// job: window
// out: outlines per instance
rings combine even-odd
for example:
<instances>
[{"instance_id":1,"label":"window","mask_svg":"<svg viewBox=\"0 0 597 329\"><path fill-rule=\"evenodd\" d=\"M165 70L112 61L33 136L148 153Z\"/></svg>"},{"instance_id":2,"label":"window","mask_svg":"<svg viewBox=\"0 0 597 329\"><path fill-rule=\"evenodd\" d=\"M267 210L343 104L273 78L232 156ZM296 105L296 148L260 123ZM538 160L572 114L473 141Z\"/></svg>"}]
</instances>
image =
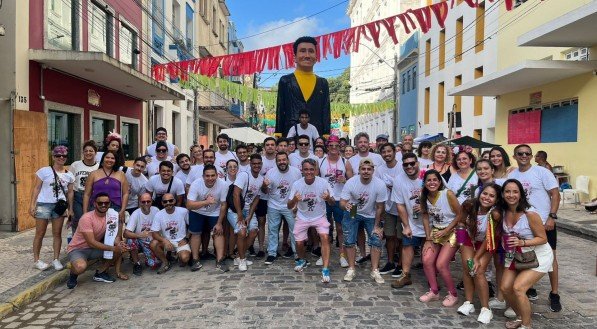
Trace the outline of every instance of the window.
<instances>
[{"instance_id":1,"label":"window","mask_svg":"<svg viewBox=\"0 0 597 329\"><path fill-rule=\"evenodd\" d=\"M180 6L176 1L172 1L172 5L171 20L173 26L173 30L176 41L182 39L181 30L181 22L180 17L181 15L180 10L181 10Z\"/></svg>"},{"instance_id":2,"label":"window","mask_svg":"<svg viewBox=\"0 0 597 329\"><path fill-rule=\"evenodd\" d=\"M438 108L437 121L441 123L442 122L444 122L444 101L445 87L444 82L440 82L438 85Z\"/></svg>"},{"instance_id":3,"label":"window","mask_svg":"<svg viewBox=\"0 0 597 329\"><path fill-rule=\"evenodd\" d=\"M474 129L473 132L473 138L480 140L482 140L483 136L482 134L482 130L480 129Z\"/></svg>"},{"instance_id":4,"label":"window","mask_svg":"<svg viewBox=\"0 0 597 329\"><path fill-rule=\"evenodd\" d=\"M138 55L134 52L138 52L137 36L136 32L126 25L122 23L119 36L119 58L122 63L128 64L132 66L133 68L137 68L138 61L137 60Z\"/></svg>"},{"instance_id":5,"label":"window","mask_svg":"<svg viewBox=\"0 0 597 329\"><path fill-rule=\"evenodd\" d=\"M194 12L192 8L188 3L186 6L186 22L185 26L186 44L187 50L188 48L191 52L192 51L194 43L194 26L193 22Z\"/></svg>"},{"instance_id":6,"label":"window","mask_svg":"<svg viewBox=\"0 0 597 329\"><path fill-rule=\"evenodd\" d=\"M95 141L98 146L99 151L107 151L103 149L103 142L106 136L112 131L114 131L115 124L115 120L105 119L104 118L92 117L91 122L91 139Z\"/></svg>"},{"instance_id":7,"label":"window","mask_svg":"<svg viewBox=\"0 0 597 329\"><path fill-rule=\"evenodd\" d=\"M418 78L417 73L417 65L413 66L412 71L413 73L412 86L411 90L415 90L417 86L417 82Z\"/></svg>"},{"instance_id":8,"label":"window","mask_svg":"<svg viewBox=\"0 0 597 329\"><path fill-rule=\"evenodd\" d=\"M90 2L89 25L89 43L88 47L89 51L102 52L108 54L109 56L113 56L113 28L112 15L104 8L100 5L94 2Z\"/></svg>"},{"instance_id":9,"label":"window","mask_svg":"<svg viewBox=\"0 0 597 329\"><path fill-rule=\"evenodd\" d=\"M445 46L446 38L445 29L440 30L439 39L439 70L443 70L445 66Z\"/></svg>"},{"instance_id":10,"label":"window","mask_svg":"<svg viewBox=\"0 0 597 329\"><path fill-rule=\"evenodd\" d=\"M456 21L455 42L455 55L454 53L455 62L459 62L462 60L463 44L463 17L461 17Z\"/></svg>"},{"instance_id":11,"label":"window","mask_svg":"<svg viewBox=\"0 0 597 329\"><path fill-rule=\"evenodd\" d=\"M50 110L48 113L48 142L49 150L52 150L54 146L64 145L69 148L67 164L79 159L79 155L75 146L80 145L80 139L77 134L75 128L78 115Z\"/></svg>"},{"instance_id":12,"label":"window","mask_svg":"<svg viewBox=\"0 0 597 329\"><path fill-rule=\"evenodd\" d=\"M474 96L474 116L478 116L483 114L483 96ZM476 68L474 74L474 78L477 79L483 77L483 66Z\"/></svg>"},{"instance_id":13,"label":"window","mask_svg":"<svg viewBox=\"0 0 597 329\"><path fill-rule=\"evenodd\" d=\"M407 90L405 91L409 92L410 91L411 81L411 70L408 70L407 73L407 88L406 86Z\"/></svg>"},{"instance_id":14,"label":"window","mask_svg":"<svg viewBox=\"0 0 597 329\"><path fill-rule=\"evenodd\" d=\"M564 53L565 60L571 60L569 61L589 60L589 52L588 48L576 48Z\"/></svg>"},{"instance_id":15,"label":"window","mask_svg":"<svg viewBox=\"0 0 597 329\"><path fill-rule=\"evenodd\" d=\"M172 143L176 145L177 145L182 141L181 132L181 118L180 113L174 112L172 112Z\"/></svg>"},{"instance_id":16,"label":"window","mask_svg":"<svg viewBox=\"0 0 597 329\"><path fill-rule=\"evenodd\" d=\"M121 133L123 144L122 146L126 160L134 160L139 154L139 125L135 123L123 122L121 118Z\"/></svg>"},{"instance_id":17,"label":"window","mask_svg":"<svg viewBox=\"0 0 597 329\"><path fill-rule=\"evenodd\" d=\"M165 32L164 28L165 24L164 3L164 0L152 0L152 46L156 53L162 55L164 50L164 36Z\"/></svg>"},{"instance_id":18,"label":"window","mask_svg":"<svg viewBox=\"0 0 597 329\"><path fill-rule=\"evenodd\" d=\"M455 112L461 112L461 97L463 96L454 96L454 104L456 105L455 110ZM462 75L459 75L454 78L454 86L456 87L461 85L462 83Z\"/></svg>"},{"instance_id":19,"label":"window","mask_svg":"<svg viewBox=\"0 0 597 329\"><path fill-rule=\"evenodd\" d=\"M45 47L50 49L71 50L77 50L79 42L78 35L79 31L80 13L78 4L72 0L46 0L46 14L47 18L46 23Z\"/></svg>"},{"instance_id":20,"label":"window","mask_svg":"<svg viewBox=\"0 0 597 329\"><path fill-rule=\"evenodd\" d=\"M216 7L214 6L212 9L212 30L213 34L217 37L218 36L217 31L216 17L217 17Z\"/></svg>"},{"instance_id":21,"label":"window","mask_svg":"<svg viewBox=\"0 0 597 329\"><path fill-rule=\"evenodd\" d=\"M429 88L425 88L424 103L424 124L429 124L430 114L429 115L430 109L430 88L428 87Z\"/></svg>"},{"instance_id":22,"label":"window","mask_svg":"<svg viewBox=\"0 0 597 329\"><path fill-rule=\"evenodd\" d=\"M406 84L406 73L403 73L402 76L402 80L401 93L404 94L405 94Z\"/></svg>"},{"instance_id":23,"label":"window","mask_svg":"<svg viewBox=\"0 0 597 329\"><path fill-rule=\"evenodd\" d=\"M481 52L484 48L485 34L485 2L480 3L476 9L476 15L477 19L475 31L475 53Z\"/></svg>"},{"instance_id":24,"label":"window","mask_svg":"<svg viewBox=\"0 0 597 329\"><path fill-rule=\"evenodd\" d=\"M431 39L428 39L425 44L425 76L429 76L430 75L431 67L430 68L431 62Z\"/></svg>"}]
</instances>

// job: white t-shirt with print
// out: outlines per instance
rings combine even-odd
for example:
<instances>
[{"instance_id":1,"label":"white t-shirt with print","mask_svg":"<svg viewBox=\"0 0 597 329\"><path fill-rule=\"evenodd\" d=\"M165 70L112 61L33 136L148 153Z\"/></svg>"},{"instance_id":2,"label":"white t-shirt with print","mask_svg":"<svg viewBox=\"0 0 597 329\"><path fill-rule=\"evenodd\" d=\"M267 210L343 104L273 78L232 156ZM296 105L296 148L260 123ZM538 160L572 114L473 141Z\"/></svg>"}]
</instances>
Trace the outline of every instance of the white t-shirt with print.
<instances>
[{"instance_id":1,"label":"white t-shirt with print","mask_svg":"<svg viewBox=\"0 0 597 329\"><path fill-rule=\"evenodd\" d=\"M246 173L238 173L234 185L239 187L241 190L241 194L244 198L245 204L243 209L249 211L251 204L256 197L259 197L259 192L263 183L264 177L260 175L256 178L250 173Z\"/></svg>"},{"instance_id":2,"label":"white t-shirt with print","mask_svg":"<svg viewBox=\"0 0 597 329\"><path fill-rule=\"evenodd\" d=\"M163 237L167 239L176 247L181 240L186 237L188 221L188 210L181 207L174 207L175 211L171 214L167 213L166 208L157 212L153 220L151 228L151 232L160 232Z\"/></svg>"},{"instance_id":3,"label":"white t-shirt with print","mask_svg":"<svg viewBox=\"0 0 597 329\"><path fill-rule=\"evenodd\" d=\"M383 181L387 189L387 198L385 206L385 211L390 214L397 216L398 215L396 203L392 201L391 196L394 180L400 174L405 173L400 163L397 162L393 168L389 168L386 163L380 166L375 168L374 175L379 178Z\"/></svg>"},{"instance_id":4,"label":"white t-shirt with print","mask_svg":"<svg viewBox=\"0 0 597 329\"><path fill-rule=\"evenodd\" d=\"M265 177L266 173L270 170L274 168L276 168L276 163L275 158L270 160L265 155L263 156L262 157L262 169L260 173L261 175ZM266 200L266 202L269 198L269 195L266 193L260 192L260 200Z\"/></svg>"},{"instance_id":5,"label":"white t-shirt with print","mask_svg":"<svg viewBox=\"0 0 597 329\"><path fill-rule=\"evenodd\" d=\"M296 168L300 171L302 172L302 161L309 158L315 160L316 164L320 162L320 159L318 157L311 153L307 156L308 157L303 158L298 151L289 155L290 164L291 166Z\"/></svg>"},{"instance_id":6,"label":"white t-shirt with print","mask_svg":"<svg viewBox=\"0 0 597 329\"><path fill-rule=\"evenodd\" d=\"M154 157L157 155L156 148L157 142L152 143L154 144L149 145L146 149L146 154L150 155L150 156ZM166 142L168 149L168 156L170 157L174 157L174 154L176 146L174 144L167 142Z\"/></svg>"},{"instance_id":7,"label":"white t-shirt with print","mask_svg":"<svg viewBox=\"0 0 597 329\"><path fill-rule=\"evenodd\" d=\"M187 176L186 181L184 181L186 185L190 186L194 181L198 179L203 178L203 172L204 166L205 165L201 164L200 165L196 165L191 167L191 170ZM217 172L218 178L223 178L225 174L224 173L220 168L216 166L216 170Z\"/></svg>"},{"instance_id":8,"label":"white t-shirt with print","mask_svg":"<svg viewBox=\"0 0 597 329\"><path fill-rule=\"evenodd\" d=\"M151 231L152 224L154 220L155 216L160 210L156 207L151 206L150 209L149 214L144 214L141 208L136 210L132 213L126 226L126 230L139 234L143 232L147 232ZM151 236L147 240L151 240Z\"/></svg>"},{"instance_id":9,"label":"white t-shirt with print","mask_svg":"<svg viewBox=\"0 0 597 329\"><path fill-rule=\"evenodd\" d=\"M163 183L160 175L155 175L150 177L146 185L146 190L151 193L154 200L158 197L168 193L168 187L171 182ZM185 194L184 184L177 178L173 177L172 185L171 185L169 193L170 193L176 196L181 196Z\"/></svg>"},{"instance_id":10,"label":"white t-shirt with print","mask_svg":"<svg viewBox=\"0 0 597 329\"><path fill-rule=\"evenodd\" d=\"M361 157L358 152L350 158L349 161L353 170L354 175L358 175L359 173L359 164L362 158L368 158L372 160L374 164L376 169L385 163L383 159L379 154L375 153L369 152L367 156L365 157Z\"/></svg>"},{"instance_id":11,"label":"white t-shirt with print","mask_svg":"<svg viewBox=\"0 0 597 329\"><path fill-rule=\"evenodd\" d=\"M466 183L466 185L460 194L457 198L459 203L461 204L468 199L475 197L471 195L471 188L478 185L478 178L476 174L473 169L472 175ZM447 188L451 190L456 195L463 185L468 177L463 179L457 172L451 175L449 180L447 184Z\"/></svg>"},{"instance_id":12,"label":"white t-shirt with print","mask_svg":"<svg viewBox=\"0 0 597 329\"><path fill-rule=\"evenodd\" d=\"M95 162L95 164L91 166L88 166L81 160L73 162L70 166L68 170L72 173L75 178L73 189L75 191L83 192L85 189L86 181L91 172L99 168L99 162Z\"/></svg>"},{"instance_id":13,"label":"white t-shirt with print","mask_svg":"<svg viewBox=\"0 0 597 329\"><path fill-rule=\"evenodd\" d=\"M187 198L187 200L196 201L205 201L210 195L216 200L215 204L207 205L199 209L193 210L195 212L207 216L219 216L222 202L226 201L229 184L220 179L216 179L216 181L212 187L207 187L203 178L201 178L196 180L191 184Z\"/></svg>"},{"instance_id":14,"label":"white t-shirt with print","mask_svg":"<svg viewBox=\"0 0 597 329\"><path fill-rule=\"evenodd\" d=\"M57 201L56 194L54 189L55 183L55 177L53 171L51 167L43 167L36 172L36 176L42 181L42 185L36 201L43 203L56 203ZM67 200L67 198L64 192L69 193L68 192L68 185L74 183L75 179L74 175L69 171L64 172L57 172L58 180L60 185L63 185L64 193L60 187L61 186L57 186L58 195L58 199Z\"/></svg>"},{"instance_id":15,"label":"white t-shirt with print","mask_svg":"<svg viewBox=\"0 0 597 329\"><path fill-rule=\"evenodd\" d=\"M268 207L278 210L287 209L287 200L292 184L296 181L302 178L301 172L294 167L288 166L288 170L284 173L280 172L278 168L274 168L267 172L265 178L270 180L268 197L269 195L268 203Z\"/></svg>"},{"instance_id":16,"label":"white t-shirt with print","mask_svg":"<svg viewBox=\"0 0 597 329\"><path fill-rule=\"evenodd\" d=\"M542 218L543 224L546 224L551 207L551 200L549 192L551 190L559 187L556 179L553 173L544 167L534 165L525 172L520 172L518 168L514 169L508 176L509 179L516 179L521 182L526 194L528 200L530 204Z\"/></svg>"},{"instance_id":17,"label":"white t-shirt with print","mask_svg":"<svg viewBox=\"0 0 597 329\"><path fill-rule=\"evenodd\" d=\"M250 163L245 164L247 165L242 165L239 161L239 167L238 172L247 172L247 173L251 172L251 168Z\"/></svg>"},{"instance_id":18,"label":"white t-shirt with print","mask_svg":"<svg viewBox=\"0 0 597 329\"><path fill-rule=\"evenodd\" d=\"M292 200L297 193L301 193L301 201L298 202L297 210L297 217L302 220L309 221L316 220L326 216L326 201L321 197L326 190L330 196L333 196L333 191L326 179L316 176L314 182L310 185L306 183L305 179L303 178L293 183L291 190L288 196L288 200Z\"/></svg>"},{"instance_id":19,"label":"white t-shirt with print","mask_svg":"<svg viewBox=\"0 0 597 329\"><path fill-rule=\"evenodd\" d=\"M172 159L169 155L165 160L160 160L154 157L152 157L150 162L147 164L146 168L147 176L150 177L159 174L159 166L162 161L172 161ZM173 163L173 173L171 174L175 175L178 172L179 168L177 164Z\"/></svg>"},{"instance_id":20,"label":"white t-shirt with print","mask_svg":"<svg viewBox=\"0 0 597 329\"><path fill-rule=\"evenodd\" d=\"M386 202L387 198L387 192L386 187L383 181L377 177L373 176L368 184L362 184L360 176L356 175L347 181L344 187L341 195L341 199L346 200L350 203L357 206L357 215L358 215L368 218L375 218L376 212L376 203Z\"/></svg>"},{"instance_id":21,"label":"white t-shirt with print","mask_svg":"<svg viewBox=\"0 0 597 329\"><path fill-rule=\"evenodd\" d=\"M138 199L141 195L147 191L146 186L148 182L148 178L141 174L137 177L134 177L132 173L133 169L128 167L127 173L126 171L125 176L129 185L129 190L130 188L128 202L126 208L127 209L135 208L139 206Z\"/></svg>"},{"instance_id":22,"label":"white t-shirt with print","mask_svg":"<svg viewBox=\"0 0 597 329\"><path fill-rule=\"evenodd\" d=\"M346 177L346 160L343 158L338 158L337 162L332 165L329 160L330 159L326 157L319 162L320 170L320 177L326 179L332 188L334 192L333 194L335 201L339 201L341 196L342 190L345 184L338 182L337 178L341 176Z\"/></svg>"},{"instance_id":23,"label":"white t-shirt with print","mask_svg":"<svg viewBox=\"0 0 597 329\"><path fill-rule=\"evenodd\" d=\"M310 145L309 143L310 150L313 150L314 142L320 135L315 126L309 123L306 129L303 129L300 124L296 124L291 127L288 132L287 137L288 138L293 138L293 137L302 135L306 135L310 137Z\"/></svg>"},{"instance_id":24,"label":"white t-shirt with print","mask_svg":"<svg viewBox=\"0 0 597 329\"><path fill-rule=\"evenodd\" d=\"M404 205L407 211L409 223L413 236L420 237L425 237L425 233L422 220L422 216L419 212L418 219L413 219L413 211L412 209L415 204L420 204L420 195L422 187L422 180L419 178L412 180L404 173L398 176L394 181L392 192L392 200L397 204Z\"/></svg>"},{"instance_id":25,"label":"white t-shirt with print","mask_svg":"<svg viewBox=\"0 0 597 329\"><path fill-rule=\"evenodd\" d=\"M215 161L214 165L218 168L220 169L223 174L222 176L218 175L219 178L223 178L225 173L226 173L226 165L227 161L233 159L238 161L238 159L235 153L235 152L228 150L225 155L219 152L221 151L216 151L215 154ZM220 171L217 172L220 173Z\"/></svg>"}]
</instances>

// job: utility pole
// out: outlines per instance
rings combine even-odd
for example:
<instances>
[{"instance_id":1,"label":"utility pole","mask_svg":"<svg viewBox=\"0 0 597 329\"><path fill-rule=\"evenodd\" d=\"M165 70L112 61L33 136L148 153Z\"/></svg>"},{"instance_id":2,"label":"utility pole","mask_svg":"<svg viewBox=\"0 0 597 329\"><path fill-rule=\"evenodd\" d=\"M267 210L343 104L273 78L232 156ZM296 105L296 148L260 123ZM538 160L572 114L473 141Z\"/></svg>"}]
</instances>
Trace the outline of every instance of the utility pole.
<instances>
[{"instance_id":1,"label":"utility pole","mask_svg":"<svg viewBox=\"0 0 597 329\"><path fill-rule=\"evenodd\" d=\"M452 110L450 112L448 116L448 124L449 128L448 139L451 139L452 137L452 132L453 128L455 125L455 116L457 104L453 104Z\"/></svg>"},{"instance_id":2,"label":"utility pole","mask_svg":"<svg viewBox=\"0 0 597 329\"><path fill-rule=\"evenodd\" d=\"M399 73L398 64L398 55L394 54L393 80L393 97L394 105L393 112L394 122L392 132L394 143L399 143L400 132L399 125L400 127L399 108L399 104L398 81L398 71Z\"/></svg>"},{"instance_id":3,"label":"utility pole","mask_svg":"<svg viewBox=\"0 0 597 329\"><path fill-rule=\"evenodd\" d=\"M194 99L193 130L193 145L198 144L199 136L199 108L198 99L199 101L198 87L195 86L193 89L194 95Z\"/></svg>"}]
</instances>

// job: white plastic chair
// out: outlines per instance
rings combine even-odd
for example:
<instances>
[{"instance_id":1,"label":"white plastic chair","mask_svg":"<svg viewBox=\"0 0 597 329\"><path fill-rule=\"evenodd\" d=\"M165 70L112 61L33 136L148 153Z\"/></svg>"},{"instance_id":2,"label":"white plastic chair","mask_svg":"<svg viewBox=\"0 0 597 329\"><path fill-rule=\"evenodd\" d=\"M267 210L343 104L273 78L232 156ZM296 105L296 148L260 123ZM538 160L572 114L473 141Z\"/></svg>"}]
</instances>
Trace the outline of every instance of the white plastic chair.
<instances>
[{"instance_id":1,"label":"white plastic chair","mask_svg":"<svg viewBox=\"0 0 597 329\"><path fill-rule=\"evenodd\" d=\"M576 207L580 202L580 198L579 193L583 193L589 195L589 183L590 179L589 176L580 175L576 177L575 188L571 189L566 189L562 191L562 205L565 205L567 199L573 199Z\"/></svg>"}]
</instances>

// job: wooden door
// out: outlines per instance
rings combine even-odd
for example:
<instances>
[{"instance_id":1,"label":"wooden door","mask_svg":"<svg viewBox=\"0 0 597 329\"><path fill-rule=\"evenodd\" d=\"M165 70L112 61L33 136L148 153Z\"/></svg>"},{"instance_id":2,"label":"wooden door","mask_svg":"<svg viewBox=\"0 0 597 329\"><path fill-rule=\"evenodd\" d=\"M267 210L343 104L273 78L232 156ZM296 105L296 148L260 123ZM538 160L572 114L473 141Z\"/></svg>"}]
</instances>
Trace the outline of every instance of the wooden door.
<instances>
[{"instance_id":1,"label":"wooden door","mask_svg":"<svg viewBox=\"0 0 597 329\"><path fill-rule=\"evenodd\" d=\"M17 202L17 231L21 231L27 229L35 227L35 219L28 213L31 202L31 191L36 171L40 168L48 165L47 118L46 113L18 110L14 110L14 137L15 159Z\"/></svg>"}]
</instances>

